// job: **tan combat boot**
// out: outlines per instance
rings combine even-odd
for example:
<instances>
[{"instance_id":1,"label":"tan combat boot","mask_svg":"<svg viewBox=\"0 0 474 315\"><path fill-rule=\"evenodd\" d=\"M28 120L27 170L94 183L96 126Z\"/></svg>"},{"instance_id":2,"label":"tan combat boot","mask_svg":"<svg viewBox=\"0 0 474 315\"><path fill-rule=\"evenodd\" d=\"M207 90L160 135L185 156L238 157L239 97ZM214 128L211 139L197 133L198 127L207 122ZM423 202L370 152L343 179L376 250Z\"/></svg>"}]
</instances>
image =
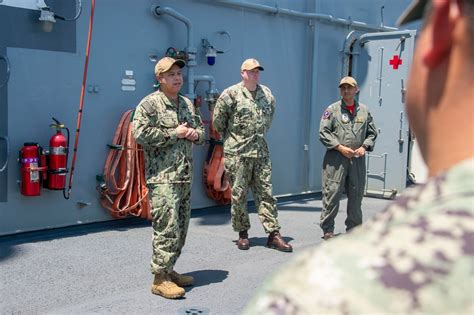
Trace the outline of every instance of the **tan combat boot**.
<instances>
[{"instance_id":1,"label":"tan combat boot","mask_svg":"<svg viewBox=\"0 0 474 315\"><path fill-rule=\"evenodd\" d=\"M185 295L185 290L181 287L172 282L169 275L163 272L155 274L153 284L150 291L154 294L162 296L169 299L174 299L182 297Z\"/></svg>"},{"instance_id":2,"label":"tan combat boot","mask_svg":"<svg viewBox=\"0 0 474 315\"><path fill-rule=\"evenodd\" d=\"M188 276L179 274L175 271L173 270L170 274L170 279L176 284L181 287L185 287L193 285L194 279L192 276Z\"/></svg>"}]
</instances>

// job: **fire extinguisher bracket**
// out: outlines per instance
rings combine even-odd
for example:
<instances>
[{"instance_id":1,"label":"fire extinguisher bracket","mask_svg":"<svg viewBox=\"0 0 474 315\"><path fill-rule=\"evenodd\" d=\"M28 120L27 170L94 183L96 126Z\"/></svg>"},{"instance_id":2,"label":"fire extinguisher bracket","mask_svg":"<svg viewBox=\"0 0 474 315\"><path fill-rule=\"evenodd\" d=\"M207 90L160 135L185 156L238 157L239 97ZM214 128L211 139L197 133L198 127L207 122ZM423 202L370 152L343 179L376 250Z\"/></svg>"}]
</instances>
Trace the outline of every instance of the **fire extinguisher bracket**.
<instances>
[{"instance_id":1,"label":"fire extinguisher bracket","mask_svg":"<svg viewBox=\"0 0 474 315\"><path fill-rule=\"evenodd\" d=\"M48 170L48 173L53 174L64 174L68 173L68 169L57 169L55 170Z\"/></svg>"}]
</instances>

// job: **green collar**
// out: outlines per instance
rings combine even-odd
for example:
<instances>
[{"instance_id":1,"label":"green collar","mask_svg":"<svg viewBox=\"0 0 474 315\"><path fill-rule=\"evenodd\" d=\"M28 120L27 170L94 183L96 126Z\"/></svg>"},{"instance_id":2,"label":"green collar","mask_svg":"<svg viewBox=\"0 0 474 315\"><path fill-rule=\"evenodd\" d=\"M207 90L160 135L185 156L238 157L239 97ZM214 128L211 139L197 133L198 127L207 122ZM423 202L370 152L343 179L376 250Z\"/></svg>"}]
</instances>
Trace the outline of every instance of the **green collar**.
<instances>
[{"instance_id":1,"label":"green collar","mask_svg":"<svg viewBox=\"0 0 474 315\"><path fill-rule=\"evenodd\" d=\"M159 90L160 96L164 103L166 107L168 107L172 108L177 109L177 108L176 104L171 101L161 90ZM181 95L179 93L178 95L178 107L181 107L183 100Z\"/></svg>"},{"instance_id":2,"label":"green collar","mask_svg":"<svg viewBox=\"0 0 474 315\"><path fill-rule=\"evenodd\" d=\"M259 100L260 98L264 97L263 89L261 88L260 84L257 84L256 88L255 101ZM253 99L251 92L247 89L243 83L242 81L240 84L241 85L241 89L243 92L243 94L246 98Z\"/></svg>"}]
</instances>

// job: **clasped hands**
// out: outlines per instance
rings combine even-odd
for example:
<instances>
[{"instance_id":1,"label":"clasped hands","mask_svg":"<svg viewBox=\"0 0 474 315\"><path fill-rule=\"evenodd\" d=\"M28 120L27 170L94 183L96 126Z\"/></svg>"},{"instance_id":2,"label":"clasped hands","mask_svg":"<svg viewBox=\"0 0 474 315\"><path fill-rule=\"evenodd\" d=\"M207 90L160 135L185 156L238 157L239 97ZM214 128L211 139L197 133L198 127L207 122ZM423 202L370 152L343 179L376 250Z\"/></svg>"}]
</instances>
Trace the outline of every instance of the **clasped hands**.
<instances>
[{"instance_id":1,"label":"clasped hands","mask_svg":"<svg viewBox=\"0 0 474 315\"><path fill-rule=\"evenodd\" d=\"M180 124L176 129L177 137L183 139L183 138L188 140L190 141L194 141L198 140L199 136L197 131L193 128L187 127L187 122Z\"/></svg>"},{"instance_id":2,"label":"clasped hands","mask_svg":"<svg viewBox=\"0 0 474 315\"><path fill-rule=\"evenodd\" d=\"M348 147L342 145L338 145L336 148L339 152L347 158L351 159L355 157L356 158L363 156L364 156L366 151L364 147L362 146L355 150L352 149Z\"/></svg>"}]
</instances>

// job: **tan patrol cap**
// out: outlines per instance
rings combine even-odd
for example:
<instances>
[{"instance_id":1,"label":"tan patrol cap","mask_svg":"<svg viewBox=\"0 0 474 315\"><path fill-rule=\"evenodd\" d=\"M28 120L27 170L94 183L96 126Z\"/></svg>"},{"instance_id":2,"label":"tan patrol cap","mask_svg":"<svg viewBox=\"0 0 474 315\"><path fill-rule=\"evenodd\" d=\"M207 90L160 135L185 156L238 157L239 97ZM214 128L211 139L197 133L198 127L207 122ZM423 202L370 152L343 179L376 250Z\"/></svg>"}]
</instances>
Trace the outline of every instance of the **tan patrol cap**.
<instances>
[{"instance_id":1,"label":"tan patrol cap","mask_svg":"<svg viewBox=\"0 0 474 315\"><path fill-rule=\"evenodd\" d=\"M176 59L169 57L164 57L158 61L155 67L155 75L157 76L162 73L169 71L172 67L175 64L182 68L186 65L184 61L180 59Z\"/></svg>"},{"instance_id":2,"label":"tan patrol cap","mask_svg":"<svg viewBox=\"0 0 474 315\"><path fill-rule=\"evenodd\" d=\"M339 88L340 87L344 84L347 84L354 87L357 87L357 83L355 79L353 77L347 76L342 78L339 84Z\"/></svg>"},{"instance_id":3,"label":"tan patrol cap","mask_svg":"<svg viewBox=\"0 0 474 315\"><path fill-rule=\"evenodd\" d=\"M422 18L425 10L426 5L427 5L429 0L413 0L406 10L404 11L397 21L397 25L399 26Z\"/></svg>"},{"instance_id":4,"label":"tan patrol cap","mask_svg":"<svg viewBox=\"0 0 474 315\"><path fill-rule=\"evenodd\" d=\"M259 63L256 59L250 58L251 59L247 59L242 63L241 67L241 71L250 70L257 68L261 71L265 70L264 69Z\"/></svg>"}]
</instances>

